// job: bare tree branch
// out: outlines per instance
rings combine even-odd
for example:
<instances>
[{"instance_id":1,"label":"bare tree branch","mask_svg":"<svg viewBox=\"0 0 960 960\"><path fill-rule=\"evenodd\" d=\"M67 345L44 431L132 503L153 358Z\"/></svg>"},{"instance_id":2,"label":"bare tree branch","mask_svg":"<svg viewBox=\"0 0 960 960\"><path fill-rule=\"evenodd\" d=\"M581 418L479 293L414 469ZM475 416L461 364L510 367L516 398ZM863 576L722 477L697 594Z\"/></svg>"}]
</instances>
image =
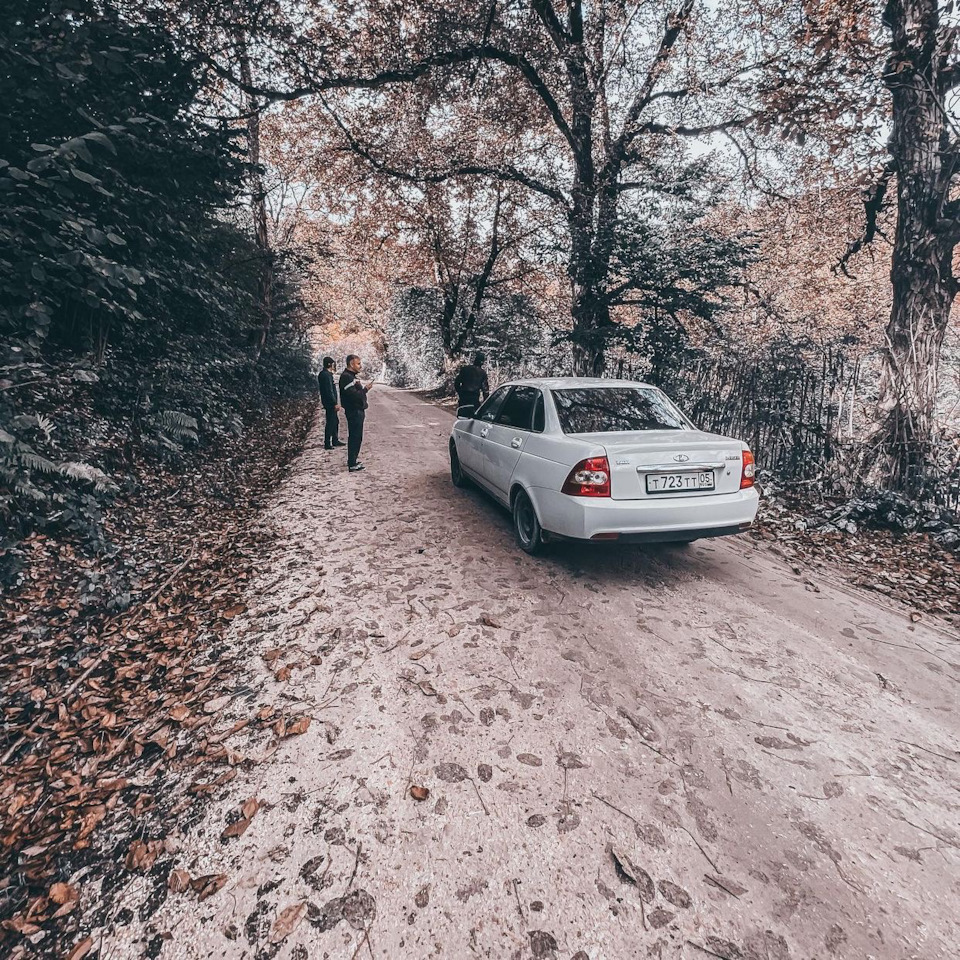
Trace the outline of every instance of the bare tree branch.
<instances>
[{"instance_id":1,"label":"bare tree branch","mask_svg":"<svg viewBox=\"0 0 960 960\"><path fill-rule=\"evenodd\" d=\"M568 142L574 144L571 131L556 98L532 62L523 55L488 44L482 43L440 52L426 57L407 67L388 70L368 75L343 75L319 78L308 83L285 90L253 83L240 77L208 55L203 55L204 62L221 78L251 96L255 96L269 102L289 102L328 92L356 89L377 89L390 85L415 81L436 68L484 60L500 62L518 70L549 111L556 127Z\"/></svg>"},{"instance_id":2,"label":"bare tree branch","mask_svg":"<svg viewBox=\"0 0 960 960\"><path fill-rule=\"evenodd\" d=\"M640 115L648 104L656 86L665 71L673 48L694 6L694 0L683 0L680 9L669 17L657 52L640 89L628 108L620 134L611 149L611 155L601 176L605 179L624 158L633 140L639 131L635 128Z\"/></svg>"},{"instance_id":3,"label":"bare tree branch","mask_svg":"<svg viewBox=\"0 0 960 960\"><path fill-rule=\"evenodd\" d=\"M346 139L351 149L379 171L395 179L415 184L439 183L460 177L478 176L517 183L548 198L566 208L567 200L562 191L511 165L496 166L477 164L457 164L444 170L414 172L397 168L378 157L352 133L336 112L325 103L329 114Z\"/></svg>"},{"instance_id":4,"label":"bare tree branch","mask_svg":"<svg viewBox=\"0 0 960 960\"><path fill-rule=\"evenodd\" d=\"M563 26L550 0L533 0L531 6L543 23L555 45L562 54L566 54L572 39Z\"/></svg>"},{"instance_id":5,"label":"bare tree branch","mask_svg":"<svg viewBox=\"0 0 960 960\"><path fill-rule=\"evenodd\" d=\"M896 170L895 160L891 159L885 165L878 180L871 189L865 192L863 200L865 215L865 222L863 234L848 245L847 249L839 261L833 268L833 272L842 271L847 278L854 279L847 267L851 258L873 240L878 232L878 218L882 209L889 182Z\"/></svg>"}]
</instances>

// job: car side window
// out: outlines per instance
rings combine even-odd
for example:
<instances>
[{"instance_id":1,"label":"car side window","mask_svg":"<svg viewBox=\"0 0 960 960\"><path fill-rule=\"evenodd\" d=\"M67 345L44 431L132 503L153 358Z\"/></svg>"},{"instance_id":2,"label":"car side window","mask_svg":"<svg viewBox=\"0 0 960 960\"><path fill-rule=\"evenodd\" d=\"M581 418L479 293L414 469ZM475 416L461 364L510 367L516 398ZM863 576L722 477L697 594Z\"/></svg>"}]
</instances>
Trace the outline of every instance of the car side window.
<instances>
[{"instance_id":1,"label":"car side window","mask_svg":"<svg viewBox=\"0 0 960 960\"><path fill-rule=\"evenodd\" d=\"M532 387L526 386L516 386L501 409L496 422L502 425L529 431L531 428L534 408L539 391Z\"/></svg>"},{"instance_id":2,"label":"car side window","mask_svg":"<svg viewBox=\"0 0 960 960\"><path fill-rule=\"evenodd\" d=\"M491 395L478 409L475 415L475 419L491 423L495 420L509 393L511 388L506 386L500 388Z\"/></svg>"},{"instance_id":3,"label":"car side window","mask_svg":"<svg viewBox=\"0 0 960 960\"><path fill-rule=\"evenodd\" d=\"M533 421L533 432L543 433L545 429L545 413L543 393L538 390L534 408Z\"/></svg>"}]
</instances>

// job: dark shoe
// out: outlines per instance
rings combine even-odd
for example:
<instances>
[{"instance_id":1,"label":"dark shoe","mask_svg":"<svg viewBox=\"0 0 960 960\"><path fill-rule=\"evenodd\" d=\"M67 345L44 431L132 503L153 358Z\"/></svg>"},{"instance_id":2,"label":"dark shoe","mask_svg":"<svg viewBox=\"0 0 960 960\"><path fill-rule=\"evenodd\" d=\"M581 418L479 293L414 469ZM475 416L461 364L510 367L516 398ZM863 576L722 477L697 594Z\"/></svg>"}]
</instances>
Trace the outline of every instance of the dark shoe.
<instances>
[{"instance_id":1,"label":"dark shoe","mask_svg":"<svg viewBox=\"0 0 960 960\"><path fill-rule=\"evenodd\" d=\"M332 445L327 445L325 444L323 449L328 451L333 449Z\"/></svg>"},{"instance_id":2,"label":"dark shoe","mask_svg":"<svg viewBox=\"0 0 960 960\"><path fill-rule=\"evenodd\" d=\"M347 445L347 444L338 440L337 440L333 442L332 446L335 447L343 447Z\"/></svg>"},{"instance_id":3,"label":"dark shoe","mask_svg":"<svg viewBox=\"0 0 960 960\"><path fill-rule=\"evenodd\" d=\"M348 468L349 472L357 472L361 471L365 469L363 463L358 463L353 465Z\"/></svg>"}]
</instances>

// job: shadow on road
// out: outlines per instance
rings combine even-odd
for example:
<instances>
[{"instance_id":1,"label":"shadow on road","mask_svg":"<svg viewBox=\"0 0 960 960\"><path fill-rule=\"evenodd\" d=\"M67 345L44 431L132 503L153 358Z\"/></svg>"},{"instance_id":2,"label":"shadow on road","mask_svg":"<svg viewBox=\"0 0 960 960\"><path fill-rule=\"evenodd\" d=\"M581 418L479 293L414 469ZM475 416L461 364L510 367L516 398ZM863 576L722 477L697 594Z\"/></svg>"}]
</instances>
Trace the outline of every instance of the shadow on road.
<instances>
[{"instance_id":1,"label":"shadow on road","mask_svg":"<svg viewBox=\"0 0 960 960\"><path fill-rule=\"evenodd\" d=\"M628 544L577 542L559 542L551 544L545 553L529 562L553 568L554 572L564 572L570 579L591 578L610 586L655 586L668 584L676 586L708 578L722 583L729 567L728 558L721 559L716 553L716 541L703 541L691 544ZM519 558L524 555L514 541L509 512L476 487L459 490L452 487L448 472L442 471L419 476L417 483L418 489L432 503L449 503L455 498L461 502L464 519L474 521L471 532L476 538L477 545L487 547L494 558L499 550L508 550Z\"/></svg>"}]
</instances>

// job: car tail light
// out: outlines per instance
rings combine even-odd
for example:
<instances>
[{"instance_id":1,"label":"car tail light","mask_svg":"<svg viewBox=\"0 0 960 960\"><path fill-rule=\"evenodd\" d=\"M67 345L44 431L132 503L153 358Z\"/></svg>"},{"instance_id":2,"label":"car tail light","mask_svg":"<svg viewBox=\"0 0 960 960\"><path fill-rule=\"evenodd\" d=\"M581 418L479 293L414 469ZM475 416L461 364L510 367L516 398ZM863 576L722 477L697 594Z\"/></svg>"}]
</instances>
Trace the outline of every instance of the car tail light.
<instances>
[{"instance_id":1,"label":"car tail light","mask_svg":"<svg viewBox=\"0 0 960 960\"><path fill-rule=\"evenodd\" d=\"M594 497L610 497L610 471L608 461L606 457L586 459L577 464L569 474L562 488L562 492L571 496Z\"/></svg>"},{"instance_id":2,"label":"car tail light","mask_svg":"<svg viewBox=\"0 0 960 960\"><path fill-rule=\"evenodd\" d=\"M754 486L755 480L755 460L754 456L750 450L744 450L742 453L742 472L740 486L741 490L747 488Z\"/></svg>"}]
</instances>

